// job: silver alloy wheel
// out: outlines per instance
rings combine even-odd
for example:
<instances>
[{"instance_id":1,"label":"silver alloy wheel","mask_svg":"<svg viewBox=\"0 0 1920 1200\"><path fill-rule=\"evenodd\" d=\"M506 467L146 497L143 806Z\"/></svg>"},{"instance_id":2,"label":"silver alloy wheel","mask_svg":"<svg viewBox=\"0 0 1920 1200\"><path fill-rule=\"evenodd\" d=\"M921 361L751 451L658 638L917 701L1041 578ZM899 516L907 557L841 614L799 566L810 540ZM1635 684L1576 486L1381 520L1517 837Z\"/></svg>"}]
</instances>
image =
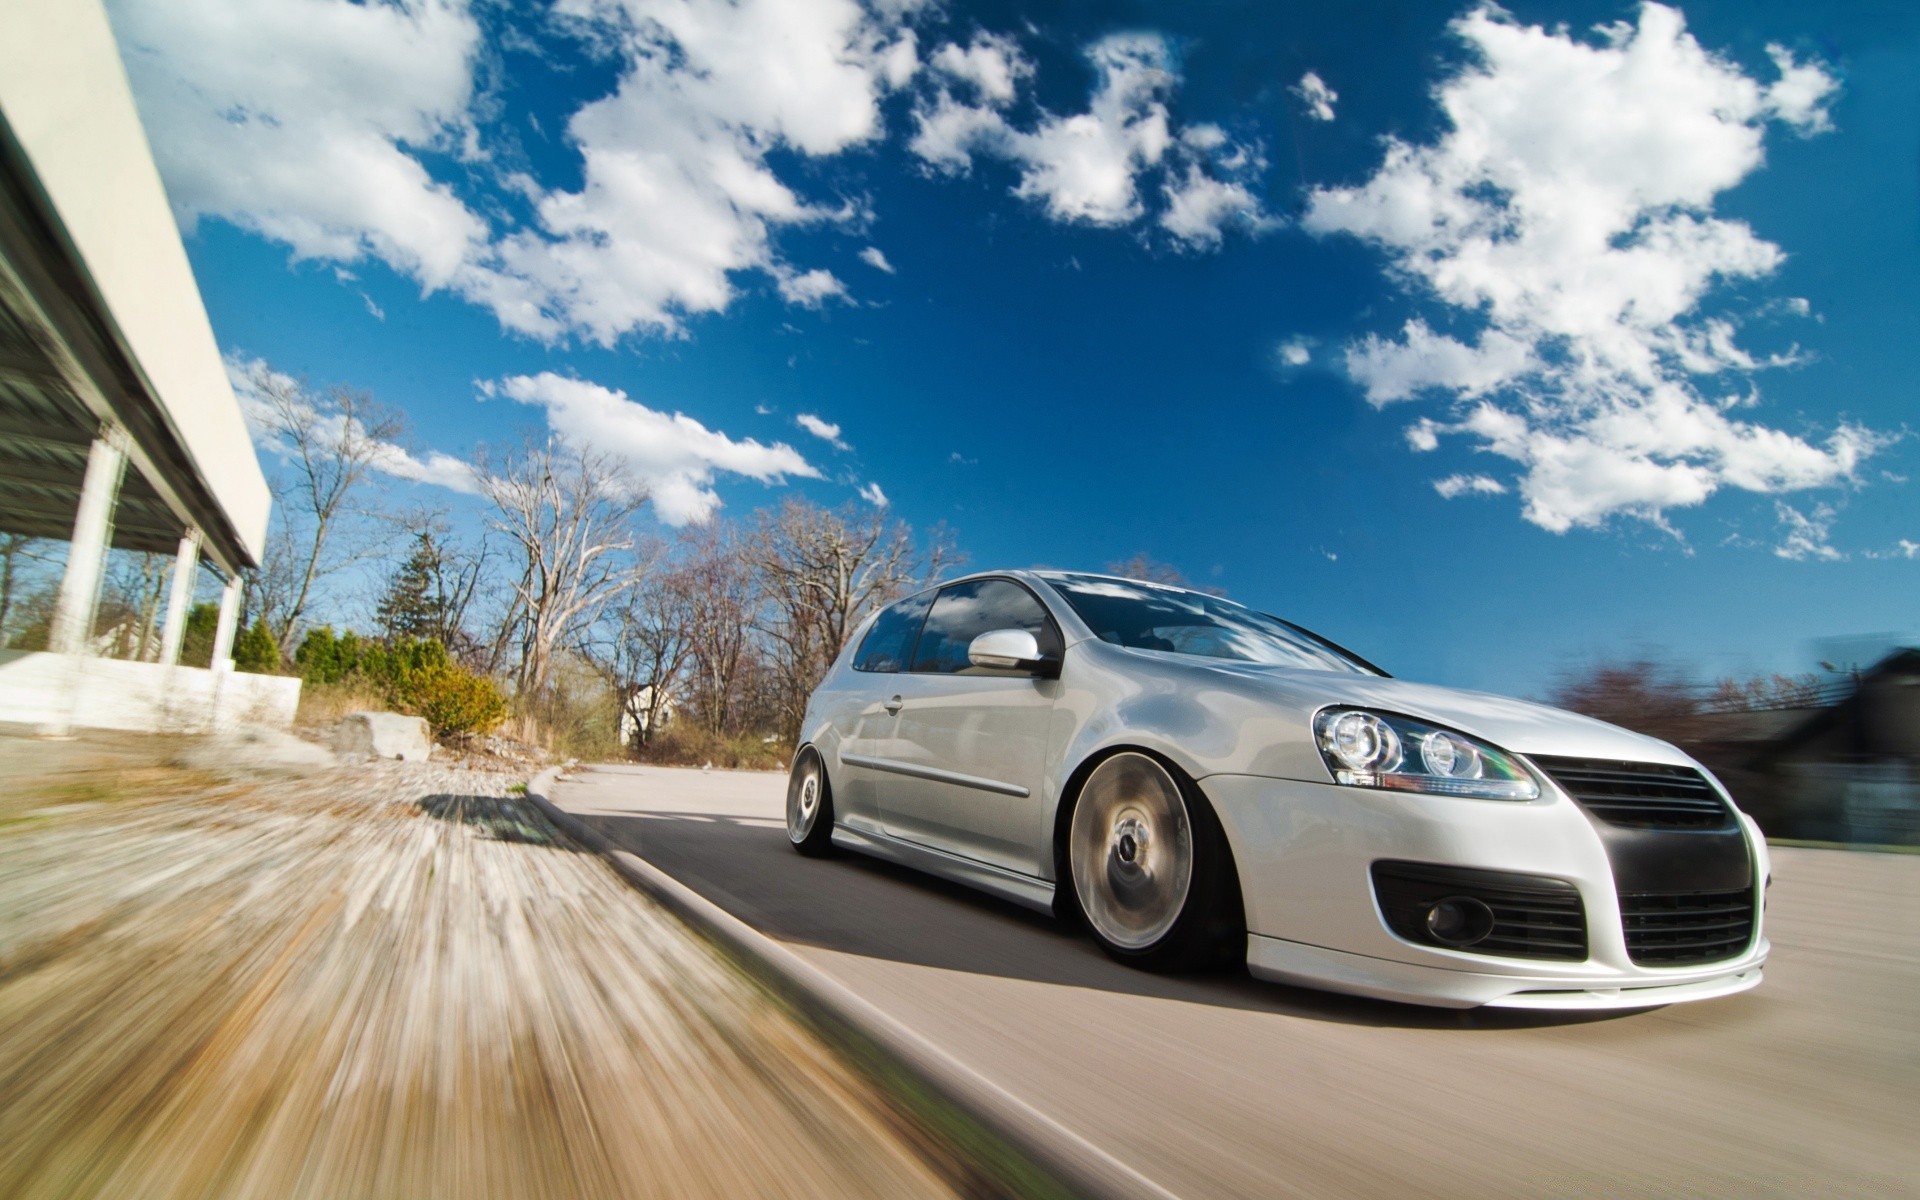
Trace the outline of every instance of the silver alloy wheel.
<instances>
[{"instance_id":1,"label":"silver alloy wheel","mask_svg":"<svg viewBox=\"0 0 1920 1200\"><path fill-rule=\"evenodd\" d=\"M1191 826L1178 785L1163 765L1147 755L1125 751L1101 762L1085 782L1074 810L1069 833L1069 862L1077 896L1090 925L1106 941L1125 950L1145 950L1164 938L1181 916L1192 882L1194 851Z\"/></svg>"},{"instance_id":2,"label":"silver alloy wheel","mask_svg":"<svg viewBox=\"0 0 1920 1200\"><path fill-rule=\"evenodd\" d=\"M818 754L808 751L797 765L789 785L786 810L787 826L791 842L798 844L806 840L813 829L821 808L822 782L822 767Z\"/></svg>"}]
</instances>

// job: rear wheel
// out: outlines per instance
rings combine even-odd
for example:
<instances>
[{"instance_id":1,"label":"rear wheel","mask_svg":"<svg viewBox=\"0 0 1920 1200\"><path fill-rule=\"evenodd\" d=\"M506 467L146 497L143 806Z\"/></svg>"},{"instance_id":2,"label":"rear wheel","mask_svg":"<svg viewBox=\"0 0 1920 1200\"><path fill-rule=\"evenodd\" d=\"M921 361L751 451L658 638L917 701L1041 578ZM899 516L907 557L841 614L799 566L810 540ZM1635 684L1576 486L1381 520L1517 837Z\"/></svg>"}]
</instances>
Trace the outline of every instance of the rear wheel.
<instances>
[{"instance_id":1,"label":"rear wheel","mask_svg":"<svg viewBox=\"0 0 1920 1200\"><path fill-rule=\"evenodd\" d=\"M1111 957L1150 969L1179 969L1228 959L1241 950L1237 879L1216 820L1193 784L1176 769L1147 754L1127 750L1099 762L1077 795L1068 830L1067 859L1076 899L1091 932Z\"/></svg>"},{"instance_id":2,"label":"rear wheel","mask_svg":"<svg viewBox=\"0 0 1920 1200\"><path fill-rule=\"evenodd\" d=\"M813 857L823 857L830 853L833 822L831 796L824 765L818 752L809 746L801 750L795 761L790 777L786 807L787 832L791 843L799 853Z\"/></svg>"}]
</instances>

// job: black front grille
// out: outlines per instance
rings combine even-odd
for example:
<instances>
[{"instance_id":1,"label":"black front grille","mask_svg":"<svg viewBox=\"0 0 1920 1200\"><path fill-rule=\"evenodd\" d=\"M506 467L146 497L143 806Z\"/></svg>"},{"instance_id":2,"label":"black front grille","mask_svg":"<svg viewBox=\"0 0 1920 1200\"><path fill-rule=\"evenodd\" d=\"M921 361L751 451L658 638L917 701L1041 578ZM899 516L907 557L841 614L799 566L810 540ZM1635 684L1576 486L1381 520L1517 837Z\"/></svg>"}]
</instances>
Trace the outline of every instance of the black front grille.
<instances>
[{"instance_id":1,"label":"black front grille","mask_svg":"<svg viewBox=\"0 0 1920 1200\"><path fill-rule=\"evenodd\" d=\"M1732 811L1696 769L1666 765L1535 755L1530 758L1593 817L1615 824L1645 828L1704 829L1724 827L1732 823Z\"/></svg>"},{"instance_id":2,"label":"black front grille","mask_svg":"<svg viewBox=\"0 0 1920 1200\"><path fill-rule=\"evenodd\" d=\"M1738 956L1752 941L1754 921L1754 899L1751 890L1729 892L1674 894L1623 894L1619 898L1628 955L1635 964L1667 966L1706 963Z\"/></svg>"},{"instance_id":3,"label":"black front grille","mask_svg":"<svg viewBox=\"0 0 1920 1200\"><path fill-rule=\"evenodd\" d=\"M1379 861L1372 865L1373 883L1383 916L1396 935L1421 944L1500 956L1579 961L1587 958L1586 923L1580 894L1572 883L1557 878L1398 861ZM1437 902L1458 897L1472 898L1488 906L1494 916L1491 932L1471 945L1450 945L1434 937L1428 930L1427 913Z\"/></svg>"}]
</instances>

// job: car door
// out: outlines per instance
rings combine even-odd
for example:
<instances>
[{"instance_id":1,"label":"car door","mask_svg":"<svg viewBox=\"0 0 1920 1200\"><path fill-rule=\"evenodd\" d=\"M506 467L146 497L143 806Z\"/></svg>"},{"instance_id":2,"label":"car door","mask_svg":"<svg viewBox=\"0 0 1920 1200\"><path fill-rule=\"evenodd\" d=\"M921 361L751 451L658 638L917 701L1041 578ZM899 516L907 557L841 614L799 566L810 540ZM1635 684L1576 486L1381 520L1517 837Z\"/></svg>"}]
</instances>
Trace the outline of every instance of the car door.
<instances>
[{"instance_id":1,"label":"car door","mask_svg":"<svg viewBox=\"0 0 1920 1200\"><path fill-rule=\"evenodd\" d=\"M1041 876L1051 849L1044 823L1044 781L1052 711L1059 683L1030 673L973 667L966 654L972 639L994 628L1032 631L1044 654L1058 662L1063 647L1059 630L1037 598L1017 581L989 578L949 585L938 593L921 628L909 673L898 677L900 708L892 740L891 777L879 789L882 825L894 836L1031 876Z\"/></svg>"},{"instance_id":2,"label":"car door","mask_svg":"<svg viewBox=\"0 0 1920 1200\"><path fill-rule=\"evenodd\" d=\"M881 612L865 633L851 661L845 693L835 698L835 728L839 735L841 771L837 772L836 819L853 829L882 830L880 790L900 776L885 772L884 765L901 756L896 742L899 682L912 678L902 674L910 663L920 628L936 593L929 591L897 602Z\"/></svg>"}]
</instances>

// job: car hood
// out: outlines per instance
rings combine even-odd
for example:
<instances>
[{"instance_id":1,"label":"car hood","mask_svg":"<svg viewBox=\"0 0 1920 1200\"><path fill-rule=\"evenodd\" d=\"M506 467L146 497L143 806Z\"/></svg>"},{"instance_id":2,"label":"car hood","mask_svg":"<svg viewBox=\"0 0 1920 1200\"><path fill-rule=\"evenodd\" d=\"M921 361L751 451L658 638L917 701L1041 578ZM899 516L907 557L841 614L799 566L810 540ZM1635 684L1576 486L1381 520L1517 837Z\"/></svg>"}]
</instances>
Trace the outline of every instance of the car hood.
<instances>
[{"instance_id":1,"label":"car hood","mask_svg":"<svg viewBox=\"0 0 1920 1200\"><path fill-rule=\"evenodd\" d=\"M1516 753L1592 758L1692 766L1692 760L1672 745L1595 719L1545 705L1492 694L1380 677L1313 671L1222 660L1202 660L1194 665L1208 673L1234 676L1288 704L1307 709L1341 704L1389 711L1447 726Z\"/></svg>"}]
</instances>

